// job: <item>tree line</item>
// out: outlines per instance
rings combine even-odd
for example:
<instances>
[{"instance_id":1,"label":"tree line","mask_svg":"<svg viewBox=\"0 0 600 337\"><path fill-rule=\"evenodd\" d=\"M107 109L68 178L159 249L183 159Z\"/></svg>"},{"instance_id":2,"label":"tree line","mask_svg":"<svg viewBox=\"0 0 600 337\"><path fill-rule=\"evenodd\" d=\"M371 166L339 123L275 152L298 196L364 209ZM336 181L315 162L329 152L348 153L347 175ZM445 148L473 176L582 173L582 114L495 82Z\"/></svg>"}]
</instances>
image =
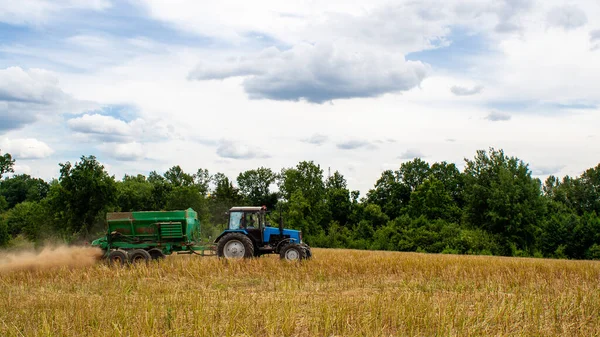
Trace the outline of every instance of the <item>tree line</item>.
<instances>
[{"instance_id":1,"label":"tree line","mask_svg":"<svg viewBox=\"0 0 600 337\"><path fill-rule=\"evenodd\" d=\"M205 169L188 172L175 165L162 174L152 170L148 175L125 175L120 181L110 175L94 156L82 156L77 163L60 163L60 177L49 182L23 174L1 177L13 172L14 160L9 153L0 156L0 246L9 246L16 241L24 239L39 245L50 239L72 242L92 239L104 233L106 212L121 211L171 210L192 208L198 212L205 240L213 238L225 228L227 220L225 213L231 206L248 205L267 205L269 222L276 227L281 213L286 227L302 230L306 242L315 247L364 249L444 253L584 259L600 259L600 165L587 170L577 177L566 176L561 179L551 175L544 181L533 177L526 163L499 150L478 150L473 158L466 160L462 173L453 163L442 162L428 163L419 158L401 164L398 170L385 170L365 196L349 188L343 175L337 171L325 178L323 168L311 161L304 161L278 172L262 167L239 173L234 182L222 173L211 174Z\"/></svg>"}]
</instances>

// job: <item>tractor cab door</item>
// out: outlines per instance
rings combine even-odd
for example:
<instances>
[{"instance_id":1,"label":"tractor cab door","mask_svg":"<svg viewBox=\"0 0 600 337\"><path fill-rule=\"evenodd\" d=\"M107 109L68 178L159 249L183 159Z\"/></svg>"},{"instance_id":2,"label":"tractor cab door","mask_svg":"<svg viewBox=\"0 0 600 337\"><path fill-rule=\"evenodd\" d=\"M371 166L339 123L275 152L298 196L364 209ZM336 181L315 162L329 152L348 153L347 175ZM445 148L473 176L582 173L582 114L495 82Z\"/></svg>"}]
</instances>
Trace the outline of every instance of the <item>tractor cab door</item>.
<instances>
[{"instance_id":1,"label":"tractor cab door","mask_svg":"<svg viewBox=\"0 0 600 337\"><path fill-rule=\"evenodd\" d=\"M260 212L254 211L230 211L229 229L232 230L242 229L246 231L251 238L260 245L262 245L263 239L264 217Z\"/></svg>"},{"instance_id":2,"label":"tractor cab door","mask_svg":"<svg viewBox=\"0 0 600 337\"><path fill-rule=\"evenodd\" d=\"M243 219L244 227L249 235L259 246L262 245L263 239L263 223L259 212L244 212L244 221Z\"/></svg>"}]
</instances>

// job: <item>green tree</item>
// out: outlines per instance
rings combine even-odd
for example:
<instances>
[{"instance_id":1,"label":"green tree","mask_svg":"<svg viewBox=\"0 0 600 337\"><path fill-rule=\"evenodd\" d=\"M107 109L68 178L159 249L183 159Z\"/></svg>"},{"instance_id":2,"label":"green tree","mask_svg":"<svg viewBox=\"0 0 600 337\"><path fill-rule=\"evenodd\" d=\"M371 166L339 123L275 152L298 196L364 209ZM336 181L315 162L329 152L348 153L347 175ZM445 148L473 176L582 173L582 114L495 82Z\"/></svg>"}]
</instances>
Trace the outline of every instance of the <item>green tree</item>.
<instances>
[{"instance_id":1,"label":"green tree","mask_svg":"<svg viewBox=\"0 0 600 337\"><path fill-rule=\"evenodd\" d=\"M533 179L527 165L515 157L507 157L502 150L496 150L491 147L489 154L482 150L478 150L474 160L465 159L466 163L465 172L465 212L467 221L471 226L481 228L493 234L499 234L503 237L507 255L513 253L508 248L514 245L517 249L527 251L531 253L534 245L534 236L544 216L544 204L541 198L541 184L539 180Z\"/></svg>"},{"instance_id":2,"label":"green tree","mask_svg":"<svg viewBox=\"0 0 600 337\"><path fill-rule=\"evenodd\" d=\"M242 202L243 197L241 195L238 188L235 187L228 177L224 174L219 172L213 176L213 183L215 187L209 198L209 203L210 221L214 224L223 224L227 222L227 219L224 214L233 206L239 206Z\"/></svg>"},{"instance_id":3,"label":"green tree","mask_svg":"<svg viewBox=\"0 0 600 337\"><path fill-rule=\"evenodd\" d=\"M152 210L164 210L166 206L167 201L167 197L173 187L166 179L155 171L151 171L147 179L150 184L152 184Z\"/></svg>"},{"instance_id":4,"label":"green tree","mask_svg":"<svg viewBox=\"0 0 600 337\"><path fill-rule=\"evenodd\" d=\"M392 219L397 217L404 213L409 204L411 193L417 189L430 174L430 165L419 158L415 158L414 160L407 162L401 164L399 169L395 171L388 170L384 171L376 183L375 188L369 191L367 195L367 202L379 205L385 214Z\"/></svg>"},{"instance_id":5,"label":"green tree","mask_svg":"<svg viewBox=\"0 0 600 337\"><path fill-rule=\"evenodd\" d=\"M393 170L385 170L377 181L373 189L369 190L367 194L367 203L371 203L380 206L384 213L391 218L396 218L402 214L404 207L406 207L410 198L410 188L397 180L398 176Z\"/></svg>"},{"instance_id":6,"label":"green tree","mask_svg":"<svg viewBox=\"0 0 600 337\"><path fill-rule=\"evenodd\" d=\"M118 208L122 211L149 211L154 209L153 196L153 184L148 181L144 175L138 174L137 176L125 175L122 181L116 183L117 193L117 202Z\"/></svg>"},{"instance_id":7,"label":"green tree","mask_svg":"<svg viewBox=\"0 0 600 337\"><path fill-rule=\"evenodd\" d=\"M0 155L0 179L6 173L10 173L14 172L13 168L15 161L9 153L5 153L4 155Z\"/></svg>"},{"instance_id":8,"label":"green tree","mask_svg":"<svg viewBox=\"0 0 600 337\"><path fill-rule=\"evenodd\" d=\"M38 178L33 178L25 173L20 175L16 175L10 178L6 178L0 182L0 195L2 195L8 203L8 208L12 208L19 203L26 201L40 201L45 198L49 190L49 184L43 180Z\"/></svg>"},{"instance_id":9,"label":"green tree","mask_svg":"<svg viewBox=\"0 0 600 337\"><path fill-rule=\"evenodd\" d=\"M352 213L352 208L353 204L351 198L351 194L347 187L347 183L342 174L337 171L335 171L333 175L327 178L325 185L325 201L328 214L330 220L335 222L342 226L347 226L350 217Z\"/></svg>"},{"instance_id":10,"label":"green tree","mask_svg":"<svg viewBox=\"0 0 600 337\"><path fill-rule=\"evenodd\" d=\"M460 220L461 210L456 203L451 194L451 192L447 191L443 183L436 178L432 177L431 179L426 179L416 190L411 193L408 209L408 213L411 217L416 218L422 215L431 220L442 219L452 222L457 222Z\"/></svg>"},{"instance_id":11,"label":"green tree","mask_svg":"<svg viewBox=\"0 0 600 337\"><path fill-rule=\"evenodd\" d=\"M193 180L195 185L203 196L207 195L209 191L209 186L212 178L207 169L198 169L198 171L193 176Z\"/></svg>"},{"instance_id":12,"label":"green tree","mask_svg":"<svg viewBox=\"0 0 600 337\"><path fill-rule=\"evenodd\" d=\"M69 162L60 164L59 192L55 194L57 211L61 213L61 227L69 233L73 233L84 236L89 234L95 224L103 224L104 213L112 208L116 202L117 192L115 180L105 171L104 166L99 163L94 156L82 156L80 161L73 165Z\"/></svg>"},{"instance_id":13,"label":"green tree","mask_svg":"<svg viewBox=\"0 0 600 337\"><path fill-rule=\"evenodd\" d=\"M278 177L270 168L259 167L261 168L246 171L238 175L237 182L241 193L244 198L246 204L250 205L259 206L265 205L269 209L274 208L278 197L277 193L272 193L270 190L270 186L276 182Z\"/></svg>"},{"instance_id":14,"label":"green tree","mask_svg":"<svg viewBox=\"0 0 600 337\"><path fill-rule=\"evenodd\" d=\"M38 242L42 237L43 235L47 235L50 229L49 224L49 218L47 215L46 209L41 203L25 201L16 205L15 207L8 212L6 221L8 226L8 230L11 235L14 236L22 234L28 239L34 242Z\"/></svg>"},{"instance_id":15,"label":"green tree","mask_svg":"<svg viewBox=\"0 0 600 337\"><path fill-rule=\"evenodd\" d=\"M10 237L8 229L8 226L5 218L1 213L0 215L0 247L5 247L8 243L10 241Z\"/></svg>"},{"instance_id":16,"label":"green tree","mask_svg":"<svg viewBox=\"0 0 600 337\"><path fill-rule=\"evenodd\" d=\"M164 173L164 176L168 183L169 183L173 186L190 186L194 185L194 176L191 175L184 172L182 168L178 165L172 167Z\"/></svg>"},{"instance_id":17,"label":"green tree","mask_svg":"<svg viewBox=\"0 0 600 337\"><path fill-rule=\"evenodd\" d=\"M287 168L282 170L278 184L281 194L285 200L290 201L290 209L293 204L305 204L310 207L300 207L305 213L300 216L304 221L308 221L311 223L304 225L306 235L315 235L319 228L326 229L328 224L326 211L325 198L325 185L323 179L323 171L320 166L311 161L302 161L294 168ZM296 194L296 201L291 199Z\"/></svg>"}]
</instances>

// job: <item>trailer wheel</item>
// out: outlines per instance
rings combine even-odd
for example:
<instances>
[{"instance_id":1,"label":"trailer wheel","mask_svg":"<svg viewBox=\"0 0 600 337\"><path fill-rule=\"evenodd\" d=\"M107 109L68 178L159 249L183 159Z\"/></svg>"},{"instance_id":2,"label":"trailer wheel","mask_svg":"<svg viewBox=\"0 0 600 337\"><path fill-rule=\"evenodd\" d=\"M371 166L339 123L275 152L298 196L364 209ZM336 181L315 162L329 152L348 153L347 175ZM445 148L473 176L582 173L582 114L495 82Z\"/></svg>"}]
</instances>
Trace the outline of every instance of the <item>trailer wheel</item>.
<instances>
[{"instance_id":1,"label":"trailer wheel","mask_svg":"<svg viewBox=\"0 0 600 337\"><path fill-rule=\"evenodd\" d=\"M286 259L284 260L294 261L304 259L306 258L306 253L304 249L300 245L293 243L292 243L283 247L283 248L280 252L280 259Z\"/></svg>"},{"instance_id":2,"label":"trailer wheel","mask_svg":"<svg viewBox=\"0 0 600 337\"><path fill-rule=\"evenodd\" d=\"M126 252L121 250L113 250L115 251L111 251L108 255L108 261L109 265L117 265L124 266L127 261L128 260Z\"/></svg>"},{"instance_id":3,"label":"trailer wheel","mask_svg":"<svg viewBox=\"0 0 600 337\"><path fill-rule=\"evenodd\" d=\"M145 250L141 249L137 249L132 251L128 253L130 263L135 264L143 262L147 263L148 262L152 259L151 255Z\"/></svg>"},{"instance_id":4,"label":"trailer wheel","mask_svg":"<svg viewBox=\"0 0 600 337\"><path fill-rule=\"evenodd\" d=\"M163 259L167 256L159 249L157 248L153 248L149 250L148 251L149 255L151 256L152 260L156 260Z\"/></svg>"},{"instance_id":5,"label":"trailer wheel","mask_svg":"<svg viewBox=\"0 0 600 337\"><path fill-rule=\"evenodd\" d=\"M219 240L217 248L217 253L218 257L233 258L252 258L254 255L254 246L252 242L246 235L239 233L229 233L224 236Z\"/></svg>"}]
</instances>

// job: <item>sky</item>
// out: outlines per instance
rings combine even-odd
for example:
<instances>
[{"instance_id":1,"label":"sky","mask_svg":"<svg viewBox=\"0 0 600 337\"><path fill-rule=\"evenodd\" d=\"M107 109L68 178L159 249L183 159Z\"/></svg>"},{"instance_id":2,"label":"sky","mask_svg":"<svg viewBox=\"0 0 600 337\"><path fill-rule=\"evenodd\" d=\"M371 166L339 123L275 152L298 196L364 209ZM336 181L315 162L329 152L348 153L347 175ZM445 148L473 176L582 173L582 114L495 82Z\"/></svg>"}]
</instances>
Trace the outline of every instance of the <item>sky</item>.
<instances>
[{"instance_id":1,"label":"sky","mask_svg":"<svg viewBox=\"0 0 600 337\"><path fill-rule=\"evenodd\" d=\"M472 159L478 150L499 149L528 163L534 177L577 175L600 162L600 95L600 2L593 0L564 1L509 0L283 1L111 0L0 0L0 151L16 158L15 174L28 174L48 180L59 176L59 163L78 161L81 156L95 155L111 175L162 173L176 164L191 174L201 168L223 173L235 180L239 172L264 166L279 171L312 159L325 173L338 171L346 177L350 189L366 194L383 172L418 157L430 163L445 161L463 168L466 159Z\"/></svg>"}]
</instances>

